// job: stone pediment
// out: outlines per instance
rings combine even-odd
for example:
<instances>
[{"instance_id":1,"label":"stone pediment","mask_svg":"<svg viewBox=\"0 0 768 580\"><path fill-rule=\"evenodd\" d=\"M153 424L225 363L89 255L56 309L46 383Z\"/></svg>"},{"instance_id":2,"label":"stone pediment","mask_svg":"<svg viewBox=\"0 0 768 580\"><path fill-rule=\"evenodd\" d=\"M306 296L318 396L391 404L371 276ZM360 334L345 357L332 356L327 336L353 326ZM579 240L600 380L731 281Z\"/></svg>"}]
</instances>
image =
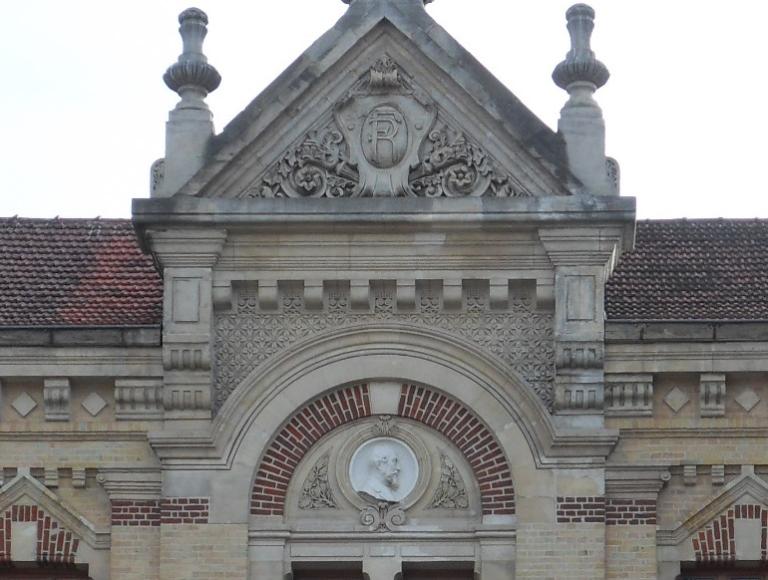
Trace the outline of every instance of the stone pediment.
<instances>
[{"instance_id":1,"label":"stone pediment","mask_svg":"<svg viewBox=\"0 0 768 580\"><path fill-rule=\"evenodd\" d=\"M208 164L180 190L180 194L204 197L237 198L470 197L489 196L506 198L569 194L575 181L565 168L560 139L428 17L424 9L411 2L371 3L364 12L362 0L353 4L338 26L321 38L212 142ZM339 28L344 20L344 42L338 40Z\"/></svg>"},{"instance_id":2,"label":"stone pediment","mask_svg":"<svg viewBox=\"0 0 768 580\"><path fill-rule=\"evenodd\" d=\"M99 530L95 526L29 474L28 470L24 471L0 487L0 514L12 509L16 505L32 505L36 506L66 530L69 530L94 549L108 549L110 545L110 536L109 531Z\"/></svg>"},{"instance_id":3,"label":"stone pediment","mask_svg":"<svg viewBox=\"0 0 768 580\"><path fill-rule=\"evenodd\" d=\"M715 523L719 523L721 518L736 506L748 505L759 506L768 506L768 484L761 478L755 475L754 470L751 466L744 466L742 475L725 486L722 492L711 498L704 506L692 513L674 529L658 531L657 536L660 545L678 545Z\"/></svg>"}]
</instances>

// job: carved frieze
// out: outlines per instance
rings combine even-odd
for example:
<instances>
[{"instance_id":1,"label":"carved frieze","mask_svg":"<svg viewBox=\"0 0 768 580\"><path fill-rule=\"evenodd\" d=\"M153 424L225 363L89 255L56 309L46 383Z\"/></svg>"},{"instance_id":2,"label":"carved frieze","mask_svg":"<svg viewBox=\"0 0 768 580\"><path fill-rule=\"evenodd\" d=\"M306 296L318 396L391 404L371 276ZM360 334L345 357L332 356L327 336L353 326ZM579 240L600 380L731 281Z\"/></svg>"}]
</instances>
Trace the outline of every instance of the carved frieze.
<instances>
[{"instance_id":1,"label":"carved frieze","mask_svg":"<svg viewBox=\"0 0 768 580\"><path fill-rule=\"evenodd\" d=\"M533 195L510 174L503 171L482 147L440 115L436 104L390 57L384 56L334 105L332 116L302 137L263 174L248 187L243 195L247 198L282 197L459 197L476 196L525 197Z\"/></svg>"},{"instance_id":2,"label":"carved frieze","mask_svg":"<svg viewBox=\"0 0 768 580\"><path fill-rule=\"evenodd\" d=\"M452 312L440 307L440 294L429 295L429 287L418 298L415 311L402 312L394 308L396 288L383 285L374 288L371 309L357 311L351 308L350 286L339 284L327 288L326 305L324 311L306 310L303 295L298 287L294 290L287 288L281 299L281 310L265 312L259 308L258 292L238 292L236 303L231 311L218 313L215 323L215 395L214 407L217 411L232 392L247 375L271 357L300 341L344 328L373 326L383 323L400 323L450 333L462 340L467 341L500 358L529 383L541 399L551 408L553 401L554 357L553 323L551 314L537 311L532 299L511 299L508 310L501 312L491 311L488 296L469 291L464 308Z\"/></svg>"}]
</instances>

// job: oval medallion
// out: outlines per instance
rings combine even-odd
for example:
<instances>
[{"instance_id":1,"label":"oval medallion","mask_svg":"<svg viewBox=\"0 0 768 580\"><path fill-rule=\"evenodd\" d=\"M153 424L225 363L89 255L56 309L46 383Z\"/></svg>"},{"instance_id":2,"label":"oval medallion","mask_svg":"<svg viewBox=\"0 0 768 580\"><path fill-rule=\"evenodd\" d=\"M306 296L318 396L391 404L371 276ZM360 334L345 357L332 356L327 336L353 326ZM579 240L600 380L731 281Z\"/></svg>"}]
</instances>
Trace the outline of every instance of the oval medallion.
<instances>
[{"instance_id":1,"label":"oval medallion","mask_svg":"<svg viewBox=\"0 0 768 580\"><path fill-rule=\"evenodd\" d=\"M362 133L362 149L367 161L377 168L386 169L391 168L401 163L407 154L408 146L408 128L403 114L397 109L390 105L382 105L373 109L366 117Z\"/></svg>"}]
</instances>

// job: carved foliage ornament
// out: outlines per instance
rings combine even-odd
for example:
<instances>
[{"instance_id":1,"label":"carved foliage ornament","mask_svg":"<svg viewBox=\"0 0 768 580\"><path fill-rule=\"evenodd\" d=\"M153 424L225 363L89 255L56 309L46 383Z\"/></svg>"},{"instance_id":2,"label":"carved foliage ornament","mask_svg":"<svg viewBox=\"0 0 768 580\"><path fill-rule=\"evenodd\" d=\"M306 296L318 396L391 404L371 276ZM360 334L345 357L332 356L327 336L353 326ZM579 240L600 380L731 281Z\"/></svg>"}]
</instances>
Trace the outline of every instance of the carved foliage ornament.
<instances>
[{"instance_id":1,"label":"carved foliage ornament","mask_svg":"<svg viewBox=\"0 0 768 580\"><path fill-rule=\"evenodd\" d=\"M306 510L310 510L326 508L336 508L337 504L331 487L328 478L329 455L325 455L313 466L304 483L298 505L300 509Z\"/></svg>"},{"instance_id":2,"label":"carved foliage ornament","mask_svg":"<svg viewBox=\"0 0 768 580\"><path fill-rule=\"evenodd\" d=\"M430 504L431 508L466 509L470 506L465 485L459 471L450 459L444 455L441 455L441 470L440 479Z\"/></svg>"},{"instance_id":3,"label":"carved foliage ornament","mask_svg":"<svg viewBox=\"0 0 768 580\"><path fill-rule=\"evenodd\" d=\"M464 197L471 196L526 197L531 195L518 180L500 170L483 148L439 117L434 102L386 55L377 62L334 107L333 118L307 134L293 146L261 177L248 188L244 195L249 198L266 197Z\"/></svg>"}]
</instances>

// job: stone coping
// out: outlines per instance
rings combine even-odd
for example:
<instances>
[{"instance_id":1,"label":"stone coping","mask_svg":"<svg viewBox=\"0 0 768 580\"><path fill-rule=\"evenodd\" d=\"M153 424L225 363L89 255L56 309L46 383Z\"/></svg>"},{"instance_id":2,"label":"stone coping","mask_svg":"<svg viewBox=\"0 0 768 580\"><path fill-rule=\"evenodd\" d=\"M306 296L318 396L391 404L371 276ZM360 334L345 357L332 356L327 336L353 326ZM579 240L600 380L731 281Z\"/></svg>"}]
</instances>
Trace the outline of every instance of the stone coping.
<instances>
[{"instance_id":1,"label":"stone coping","mask_svg":"<svg viewBox=\"0 0 768 580\"><path fill-rule=\"evenodd\" d=\"M161 326L143 326L141 327L8 327L0 328L0 347L49 346L69 347L74 346L109 347L117 346L124 347L138 347L161 346Z\"/></svg>"},{"instance_id":2,"label":"stone coping","mask_svg":"<svg viewBox=\"0 0 768 580\"><path fill-rule=\"evenodd\" d=\"M763 342L768 341L768 321L611 321L607 321L605 325L605 339L607 343L634 342Z\"/></svg>"},{"instance_id":3,"label":"stone coping","mask_svg":"<svg viewBox=\"0 0 768 580\"><path fill-rule=\"evenodd\" d=\"M176 196L171 198L133 199L133 221L138 230L151 225L226 225L249 224L284 226L289 224L304 225L327 225L336 227L340 224L354 225L413 224L423 228L425 224L437 225L500 224L528 223L534 225L603 221L634 226L635 210L635 198L584 196L547 196L523 198L472 198L432 199L414 198L292 199L219 199Z\"/></svg>"}]
</instances>

